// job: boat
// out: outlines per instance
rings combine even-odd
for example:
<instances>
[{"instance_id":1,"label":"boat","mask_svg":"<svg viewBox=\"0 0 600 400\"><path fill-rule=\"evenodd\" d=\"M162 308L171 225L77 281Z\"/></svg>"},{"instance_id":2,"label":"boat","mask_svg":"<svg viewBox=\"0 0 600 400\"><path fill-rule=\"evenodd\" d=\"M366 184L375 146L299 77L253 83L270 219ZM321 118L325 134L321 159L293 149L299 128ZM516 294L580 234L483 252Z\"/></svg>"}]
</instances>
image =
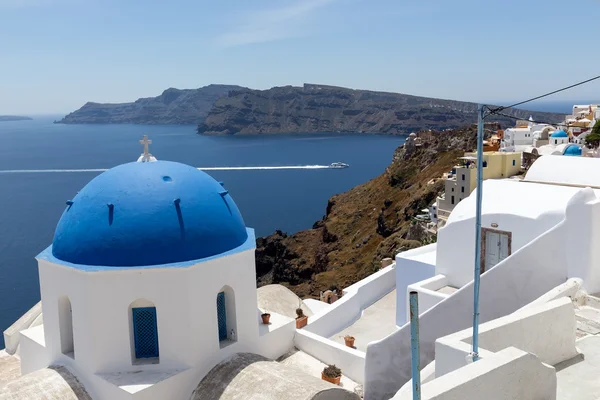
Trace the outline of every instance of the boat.
<instances>
[{"instance_id":1,"label":"boat","mask_svg":"<svg viewBox=\"0 0 600 400\"><path fill-rule=\"evenodd\" d=\"M342 162L333 162L335 163L331 163L329 167L332 168L348 168L349 166L350 165Z\"/></svg>"}]
</instances>

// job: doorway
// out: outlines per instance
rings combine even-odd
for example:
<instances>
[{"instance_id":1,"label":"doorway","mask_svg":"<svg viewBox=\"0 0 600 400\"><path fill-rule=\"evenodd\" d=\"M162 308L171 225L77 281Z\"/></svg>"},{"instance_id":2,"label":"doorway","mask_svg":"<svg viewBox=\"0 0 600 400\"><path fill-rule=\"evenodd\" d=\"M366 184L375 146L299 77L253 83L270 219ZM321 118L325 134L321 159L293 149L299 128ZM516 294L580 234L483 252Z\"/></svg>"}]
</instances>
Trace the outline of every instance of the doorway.
<instances>
[{"instance_id":1,"label":"doorway","mask_svg":"<svg viewBox=\"0 0 600 400\"><path fill-rule=\"evenodd\" d=\"M483 273L496 265L506 258L511 254L512 237L512 233L488 228L482 228L482 238L481 261L481 268L480 272Z\"/></svg>"}]
</instances>

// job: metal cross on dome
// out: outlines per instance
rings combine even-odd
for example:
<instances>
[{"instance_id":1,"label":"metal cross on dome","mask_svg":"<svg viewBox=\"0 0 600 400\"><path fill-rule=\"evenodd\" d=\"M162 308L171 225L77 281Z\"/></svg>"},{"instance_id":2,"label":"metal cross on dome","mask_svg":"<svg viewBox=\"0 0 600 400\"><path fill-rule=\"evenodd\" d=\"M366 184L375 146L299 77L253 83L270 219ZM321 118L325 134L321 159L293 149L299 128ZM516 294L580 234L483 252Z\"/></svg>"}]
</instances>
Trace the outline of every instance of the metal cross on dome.
<instances>
[{"instance_id":1,"label":"metal cross on dome","mask_svg":"<svg viewBox=\"0 0 600 400\"><path fill-rule=\"evenodd\" d=\"M149 145L152 144L152 140L149 140L147 135L143 135L143 139L138 142L143 145L143 149L142 162L146 162L150 161L151 154L149 152Z\"/></svg>"}]
</instances>

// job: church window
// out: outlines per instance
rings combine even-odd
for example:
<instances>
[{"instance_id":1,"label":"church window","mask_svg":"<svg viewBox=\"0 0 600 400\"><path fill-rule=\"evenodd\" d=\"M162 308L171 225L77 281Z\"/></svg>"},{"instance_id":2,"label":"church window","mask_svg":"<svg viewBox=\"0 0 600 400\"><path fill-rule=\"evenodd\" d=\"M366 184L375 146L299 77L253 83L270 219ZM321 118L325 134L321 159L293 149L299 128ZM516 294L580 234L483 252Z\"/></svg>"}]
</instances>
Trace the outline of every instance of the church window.
<instances>
[{"instance_id":1,"label":"church window","mask_svg":"<svg viewBox=\"0 0 600 400\"><path fill-rule=\"evenodd\" d=\"M157 312L154 304L146 300L135 300L130 307L131 330L132 354L132 359L134 363L146 362L153 363L157 363L159 358L159 342L157 320Z\"/></svg>"},{"instance_id":2,"label":"church window","mask_svg":"<svg viewBox=\"0 0 600 400\"><path fill-rule=\"evenodd\" d=\"M512 160L512 165L515 166L516 166L516 160Z\"/></svg>"},{"instance_id":3,"label":"church window","mask_svg":"<svg viewBox=\"0 0 600 400\"><path fill-rule=\"evenodd\" d=\"M464 185L462 188L461 186L461 193L464 193L465 191Z\"/></svg>"},{"instance_id":4,"label":"church window","mask_svg":"<svg viewBox=\"0 0 600 400\"><path fill-rule=\"evenodd\" d=\"M217 315L217 324L220 347L224 347L232 343L237 341L236 311L235 308L235 298L234 293L231 287L225 286L218 292L216 301Z\"/></svg>"},{"instance_id":5,"label":"church window","mask_svg":"<svg viewBox=\"0 0 600 400\"><path fill-rule=\"evenodd\" d=\"M451 204L454 205L455 203L455 197L453 196L451 196Z\"/></svg>"},{"instance_id":6,"label":"church window","mask_svg":"<svg viewBox=\"0 0 600 400\"><path fill-rule=\"evenodd\" d=\"M60 338L61 352L65 355L74 358L74 351L73 328L72 309L70 300L66 295L59 298L58 302Z\"/></svg>"}]
</instances>

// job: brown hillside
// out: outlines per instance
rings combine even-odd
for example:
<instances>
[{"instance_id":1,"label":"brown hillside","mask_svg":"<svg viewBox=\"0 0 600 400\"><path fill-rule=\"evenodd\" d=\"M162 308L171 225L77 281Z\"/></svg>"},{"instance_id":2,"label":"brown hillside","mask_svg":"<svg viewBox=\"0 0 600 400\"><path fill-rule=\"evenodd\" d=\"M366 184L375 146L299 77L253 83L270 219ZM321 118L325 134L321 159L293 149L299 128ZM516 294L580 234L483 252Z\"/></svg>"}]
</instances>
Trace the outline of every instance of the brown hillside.
<instances>
[{"instance_id":1,"label":"brown hillside","mask_svg":"<svg viewBox=\"0 0 600 400\"><path fill-rule=\"evenodd\" d=\"M317 297L320 291L334 287L343 288L378 270L381 258L390 257L402 250L421 246L423 237L413 225L413 217L431 204L443 188L443 181L430 182L452 168L463 152L473 150L477 134L473 127L456 130L439 132L421 132L422 146L407 148L401 147L396 150L391 164L383 174L344 193L332 197L328 203L325 216L310 229L290 235L278 231L271 235L257 240L257 273L259 286L271 283L280 283L287 286L300 296Z\"/></svg>"}]
</instances>

